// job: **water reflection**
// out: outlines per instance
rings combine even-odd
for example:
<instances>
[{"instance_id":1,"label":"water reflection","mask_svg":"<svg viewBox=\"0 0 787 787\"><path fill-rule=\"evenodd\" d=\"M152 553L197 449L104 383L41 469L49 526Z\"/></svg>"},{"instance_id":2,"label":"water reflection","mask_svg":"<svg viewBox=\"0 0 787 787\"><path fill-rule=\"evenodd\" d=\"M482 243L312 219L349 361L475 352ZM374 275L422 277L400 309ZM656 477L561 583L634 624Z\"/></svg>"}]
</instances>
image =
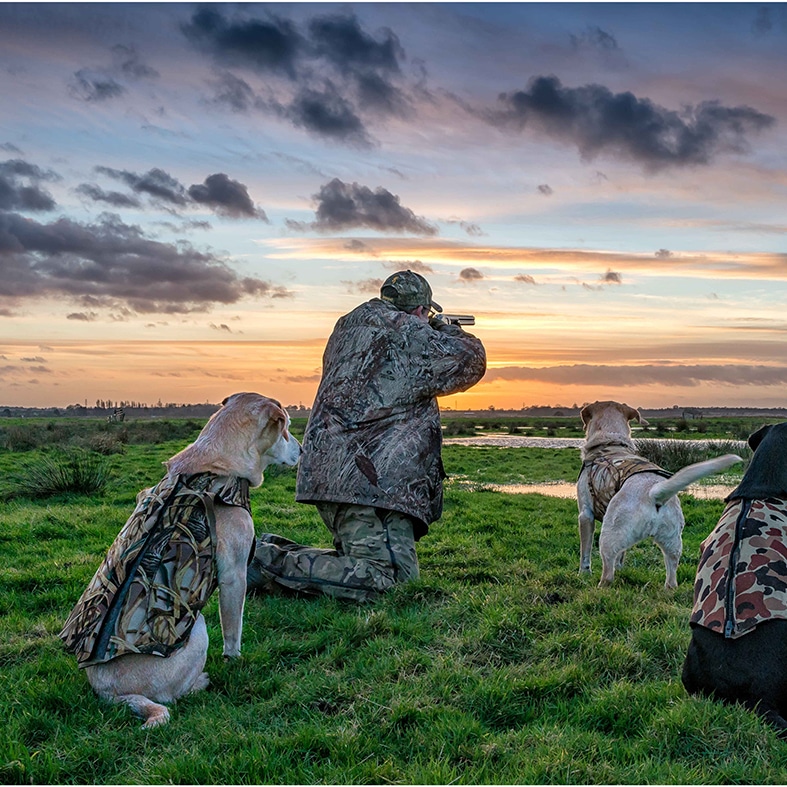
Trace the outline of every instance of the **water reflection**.
<instances>
[{"instance_id":1,"label":"water reflection","mask_svg":"<svg viewBox=\"0 0 787 787\"><path fill-rule=\"evenodd\" d=\"M569 498L576 498L576 484L564 482L548 482L537 484L484 484L480 485L465 481L460 483L464 485L471 485L475 488L479 488L511 494L525 494L536 493L554 497ZM723 499L736 487L725 485L698 485L690 485L682 494L690 494L699 499Z\"/></svg>"}]
</instances>

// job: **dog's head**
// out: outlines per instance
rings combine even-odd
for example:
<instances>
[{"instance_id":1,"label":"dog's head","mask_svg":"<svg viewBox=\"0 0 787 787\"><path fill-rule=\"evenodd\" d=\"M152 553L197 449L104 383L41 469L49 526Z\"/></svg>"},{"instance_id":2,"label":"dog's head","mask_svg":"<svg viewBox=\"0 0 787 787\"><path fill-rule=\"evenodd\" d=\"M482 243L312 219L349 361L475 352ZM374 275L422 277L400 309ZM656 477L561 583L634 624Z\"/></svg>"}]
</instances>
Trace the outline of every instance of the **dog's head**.
<instances>
[{"instance_id":1,"label":"dog's head","mask_svg":"<svg viewBox=\"0 0 787 787\"><path fill-rule=\"evenodd\" d=\"M639 423L644 425L648 423L637 410L624 403L620 403L612 401L597 401L583 407L580 413L586 435L585 450L610 443L624 445L634 451L634 446L631 440L631 433L629 422L635 420Z\"/></svg>"},{"instance_id":2,"label":"dog's head","mask_svg":"<svg viewBox=\"0 0 787 787\"><path fill-rule=\"evenodd\" d=\"M231 395L222 402L222 406L209 420L194 443L166 462L167 471L181 473L211 472L221 475L232 475L248 479L252 487L262 484L264 469L271 464L297 465L301 450L300 444L289 432L290 417L277 401L256 393L243 392Z\"/></svg>"},{"instance_id":3,"label":"dog's head","mask_svg":"<svg viewBox=\"0 0 787 787\"><path fill-rule=\"evenodd\" d=\"M754 452L740 484L729 497L741 497L750 499L779 498L787 498L787 422L763 426L748 437L748 445Z\"/></svg>"}]
</instances>

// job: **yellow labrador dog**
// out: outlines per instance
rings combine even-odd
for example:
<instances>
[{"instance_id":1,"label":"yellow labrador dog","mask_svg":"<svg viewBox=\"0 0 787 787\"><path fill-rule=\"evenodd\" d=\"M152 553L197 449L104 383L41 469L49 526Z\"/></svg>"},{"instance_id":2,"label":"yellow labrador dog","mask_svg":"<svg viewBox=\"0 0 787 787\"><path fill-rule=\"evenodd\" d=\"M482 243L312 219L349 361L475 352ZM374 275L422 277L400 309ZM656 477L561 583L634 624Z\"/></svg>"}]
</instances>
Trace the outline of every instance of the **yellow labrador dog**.
<instances>
[{"instance_id":1,"label":"yellow labrador dog","mask_svg":"<svg viewBox=\"0 0 787 787\"><path fill-rule=\"evenodd\" d=\"M598 401L582 408L580 413L587 436L581 452L583 463L577 484L580 542L580 572L590 573L592 547L596 520L603 522L598 542L603 566L599 586L610 585L627 549L648 537L653 537L663 553L666 570L665 588L677 588L677 567L682 551L682 532L684 520L677 494L691 484L704 477L721 471L742 460L738 455L728 454L684 467L673 475L638 455L631 437L629 422L635 420L641 424L648 424L635 408L613 401Z\"/></svg>"},{"instance_id":2,"label":"yellow labrador dog","mask_svg":"<svg viewBox=\"0 0 787 787\"><path fill-rule=\"evenodd\" d=\"M289 417L278 402L255 393L238 393L227 397L193 443L164 463L168 472L159 484L138 494L136 507L68 619L60 636L75 655L95 692L106 700L124 703L144 719L146 729L169 721L167 703L208 686L208 675L204 672L209 638L201 610L214 590L219 589L219 609L225 659L240 656L247 564L254 547L254 528L249 506L249 488L261 485L264 471L269 464L297 465L301 446L289 432Z\"/></svg>"}]
</instances>

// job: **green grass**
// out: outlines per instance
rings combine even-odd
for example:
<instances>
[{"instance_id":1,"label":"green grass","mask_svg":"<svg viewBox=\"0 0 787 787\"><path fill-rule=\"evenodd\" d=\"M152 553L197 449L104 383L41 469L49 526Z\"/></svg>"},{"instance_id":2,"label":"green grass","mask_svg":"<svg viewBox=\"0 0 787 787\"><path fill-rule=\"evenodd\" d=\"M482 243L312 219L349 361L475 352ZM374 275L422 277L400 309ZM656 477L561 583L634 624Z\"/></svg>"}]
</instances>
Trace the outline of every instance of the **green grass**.
<instances>
[{"instance_id":1,"label":"green grass","mask_svg":"<svg viewBox=\"0 0 787 787\"><path fill-rule=\"evenodd\" d=\"M443 518L418 545L422 578L365 607L324 599L256 597L247 602L242 659L223 663L216 596L208 604L210 689L177 702L169 725L146 733L128 710L98 701L56 634L132 507L137 490L160 479L162 461L186 443L175 440L157 445L126 445L126 453L109 455L113 479L101 497L67 494L45 500L14 499L0 510L0 665L4 679L0 702L0 782L46 784L278 783L407 784L784 783L787 748L753 713L685 695L679 673L689 637L687 622L699 544L716 522L723 503L683 497L687 523L677 591L665 592L663 562L656 546L645 542L631 550L611 589L597 589L600 565L595 552L593 577L579 576L576 504L571 500L483 491L483 484L574 479L578 470L578 451L445 447L447 472L479 479L479 492L448 484ZM327 532L313 508L294 503L294 471L272 472L251 497L256 529L328 547ZM13 457L0 455L0 468Z\"/></svg>"}]
</instances>

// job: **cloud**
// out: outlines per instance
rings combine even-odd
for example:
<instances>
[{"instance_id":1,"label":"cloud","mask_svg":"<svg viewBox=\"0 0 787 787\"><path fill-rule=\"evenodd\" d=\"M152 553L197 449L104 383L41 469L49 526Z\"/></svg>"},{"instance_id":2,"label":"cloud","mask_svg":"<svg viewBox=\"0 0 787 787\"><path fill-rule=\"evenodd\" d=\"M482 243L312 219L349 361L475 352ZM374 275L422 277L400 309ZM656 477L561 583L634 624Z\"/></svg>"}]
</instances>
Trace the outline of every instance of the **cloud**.
<instances>
[{"instance_id":1,"label":"cloud","mask_svg":"<svg viewBox=\"0 0 787 787\"><path fill-rule=\"evenodd\" d=\"M213 103L227 105L233 112L242 113L247 113L258 105L256 95L248 82L228 71L222 71L212 83L214 91Z\"/></svg>"},{"instance_id":2,"label":"cloud","mask_svg":"<svg viewBox=\"0 0 787 787\"><path fill-rule=\"evenodd\" d=\"M401 204L398 196L381 187L374 190L356 183L345 183L337 178L322 186L314 198L317 202L316 221L310 224L300 224L296 222L287 222L292 229L302 229L311 228L321 232L333 232L353 228L366 228L382 232L407 233L422 236L435 236L438 229Z\"/></svg>"},{"instance_id":3,"label":"cloud","mask_svg":"<svg viewBox=\"0 0 787 787\"><path fill-rule=\"evenodd\" d=\"M335 65L342 71L349 72L369 68L396 73L400 72L399 59L404 59L404 52L397 37L387 27L381 31L382 41L377 41L365 33L361 28L356 17L347 15L333 15L316 18L309 23L309 30L316 53Z\"/></svg>"},{"instance_id":4,"label":"cloud","mask_svg":"<svg viewBox=\"0 0 787 787\"><path fill-rule=\"evenodd\" d=\"M369 278L359 281L344 281L342 282L350 291L362 294L371 294L375 296L378 296L384 280L380 278Z\"/></svg>"},{"instance_id":5,"label":"cloud","mask_svg":"<svg viewBox=\"0 0 787 787\"><path fill-rule=\"evenodd\" d=\"M669 258L673 256L671 251L667 249L662 248L658 250L653 254L658 258L665 259Z\"/></svg>"},{"instance_id":6,"label":"cloud","mask_svg":"<svg viewBox=\"0 0 787 787\"><path fill-rule=\"evenodd\" d=\"M484 278L484 275L479 271L475 268L469 267L460 271L459 276L460 280L467 282L475 282L480 280Z\"/></svg>"},{"instance_id":7,"label":"cloud","mask_svg":"<svg viewBox=\"0 0 787 787\"><path fill-rule=\"evenodd\" d=\"M349 102L329 83L321 90L305 88L300 91L290 105L281 111L293 124L315 134L362 147L372 147L372 142L361 120Z\"/></svg>"},{"instance_id":8,"label":"cloud","mask_svg":"<svg viewBox=\"0 0 787 787\"><path fill-rule=\"evenodd\" d=\"M418 259L405 261L393 260L383 263L385 267L395 271L408 270L422 274L433 273L434 269L429 265Z\"/></svg>"},{"instance_id":9,"label":"cloud","mask_svg":"<svg viewBox=\"0 0 787 787\"><path fill-rule=\"evenodd\" d=\"M135 197L115 191L107 191L95 184L83 183L76 187L75 191L79 194L93 201L107 204L113 207L121 207L134 208L142 206L140 201Z\"/></svg>"},{"instance_id":10,"label":"cloud","mask_svg":"<svg viewBox=\"0 0 787 787\"><path fill-rule=\"evenodd\" d=\"M92 322L98 320L98 313L94 312L74 312L66 315L66 319L70 320L86 322Z\"/></svg>"},{"instance_id":11,"label":"cloud","mask_svg":"<svg viewBox=\"0 0 787 787\"><path fill-rule=\"evenodd\" d=\"M182 26L182 31L191 42L211 54L217 62L230 66L247 68L260 73L275 73L295 77L296 63L306 44L293 23L270 14L264 19L231 22L214 8L203 8L194 13L189 23Z\"/></svg>"},{"instance_id":12,"label":"cloud","mask_svg":"<svg viewBox=\"0 0 787 787\"><path fill-rule=\"evenodd\" d=\"M155 69L143 63L135 48L136 47L117 44L111 50L115 63L115 67L122 75L131 80L156 79L160 76L159 72Z\"/></svg>"},{"instance_id":13,"label":"cloud","mask_svg":"<svg viewBox=\"0 0 787 787\"><path fill-rule=\"evenodd\" d=\"M595 49L605 52L611 52L619 49L616 39L613 35L596 26L589 25L583 33L579 35L570 34L571 46L576 50L587 48Z\"/></svg>"},{"instance_id":14,"label":"cloud","mask_svg":"<svg viewBox=\"0 0 787 787\"><path fill-rule=\"evenodd\" d=\"M609 284L622 284L622 274L611 270L607 270L605 274L600 277L602 283Z\"/></svg>"},{"instance_id":15,"label":"cloud","mask_svg":"<svg viewBox=\"0 0 787 787\"><path fill-rule=\"evenodd\" d=\"M766 6L760 6L757 10L756 16L751 26L752 32L757 36L763 36L769 33L773 30L773 22L770 8Z\"/></svg>"},{"instance_id":16,"label":"cloud","mask_svg":"<svg viewBox=\"0 0 787 787\"><path fill-rule=\"evenodd\" d=\"M536 282L533 276L525 274L521 274L514 277L514 281L515 281L535 286Z\"/></svg>"},{"instance_id":17,"label":"cloud","mask_svg":"<svg viewBox=\"0 0 787 787\"><path fill-rule=\"evenodd\" d=\"M53 210L56 206L56 202L49 193L38 185L42 181L55 181L61 179L57 174L49 170L43 170L37 166L19 159L12 159L0 163L0 210L47 211Z\"/></svg>"},{"instance_id":18,"label":"cloud","mask_svg":"<svg viewBox=\"0 0 787 787\"><path fill-rule=\"evenodd\" d=\"M198 251L185 241L169 244L147 239L139 227L125 224L115 214L102 214L95 224L82 224L63 217L49 224L42 224L13 213L0 213L0 254L4 275L0 282L0 297L12 301L24 298L51 296L87 300L97 306L109 307L118 304L134 313L184 313L207 310L214 304L231 304L247 297L288 298L292 294L284 288L256 278L239 276L228 264L211 253Z\"/></svg>"},{"instance_id":19,"label":"cloud","mask_svg":"<svg viewBox=\"0 0 787 787\"><path fill-rule=\"evenodd\" d=\"M151 197L156 201L163 202L178 206L185 206L188 201L185 187L175 178L160 168L154 168L142 175L125 170L119 170L103 166L96 166L95 171L125 183L135 192L145 194Z\"/></svg>"},{"instance_id":20,"label":"cloud","mask_svg":"<svg viewBox=\"0 0 787 787\"><path fill-rule=\"evenodd\" d=\"M223 9L205 8L195 12L188 23L181 27L186 38L224 69L212 83L214 95L210 102L228 107L231 111L247 113L253 110L272 113L315 136L366 149L374 144L366 125L367 118L394 116L405 118L412 115L412 103L397 82L403 80L401 65L405 55L397 36L387 27L372 35L363 30L354 14L323 15L312 19L302 32L294 22L269 13L253 18L232 18ZM247 76L264 77L264 97L256 93ZM226 69L245 70L243 77Z\"/></svg>"},{"instance_id":21,"label":"cloud","mask_svg":"<svg viewBox=\"0 0 787 787\"><path fill-rule=\"evenodd\" d=\"M498 380L542 382L565 385L602 386L607 388L646 385L661 385L681 387L695 387L702 384L715 384L741 386L783 386L787 381L787 367L756 365L658 365L617 366L577 364L575 365L536 368L518 367L506 367L488 370L484 379L485 383Z\"/></svg>"},{"instance_id":22,"label":"cloud","mask_svg":"<svg viewBox=\"0 0 787 787\"><path fill-rule=\"evenodd\" d=\"M267 223L268 219L264 211L256 207L249 196L247 187L238 181L230 179L226 174L218 173L208 176L202 185L192 185L188 191L189 196L196 202L211 207L219 214L235 218L247 217L260 219Z\"/></svg>"},{"instance_id":23,"label":"cloud","mask_svg":"<svg viewBox=\"0 0 787 787\"><path fill-rule=\"evenodd\" d=\"M101 103L118 97L126 93L126 88L112 77L99 70L84 68L75 72L68 86L69 93L76 99L91 103Z\"/></svg>"},{"instance_id":24,"label":"cloud","mask_svg":"<svg viewBox=\"0 0 787 787\"><path fill-rule=\"evenodd\" d=\"M551 196L553 193L553 189L547 184L542 184L537 187L537 191L541 194L545 196Z\"/></svg>"},{"instance_id":25,"label":"cloud","mask_svg":"<svg viewBox=\"0 0 787 787\"><path fill-rule=\"evenodd\" d=\"M748 106L726 107L715 101L706 101L678 112L664 108L645 98L641 99L629 92L614 94L603 85L591 84L576 88L564 87L556 76L540 76L532 79L527 89L502 94L498 97L504 109L488 116L489 121L498 126L534 130L575 145L584 160L591 160L603 153L632 160L653 172L669 167L707 165L719 154L729 152L741 153L748 149L748 136L774 126L775 119Z\"/></svg>"}]
</instances>

